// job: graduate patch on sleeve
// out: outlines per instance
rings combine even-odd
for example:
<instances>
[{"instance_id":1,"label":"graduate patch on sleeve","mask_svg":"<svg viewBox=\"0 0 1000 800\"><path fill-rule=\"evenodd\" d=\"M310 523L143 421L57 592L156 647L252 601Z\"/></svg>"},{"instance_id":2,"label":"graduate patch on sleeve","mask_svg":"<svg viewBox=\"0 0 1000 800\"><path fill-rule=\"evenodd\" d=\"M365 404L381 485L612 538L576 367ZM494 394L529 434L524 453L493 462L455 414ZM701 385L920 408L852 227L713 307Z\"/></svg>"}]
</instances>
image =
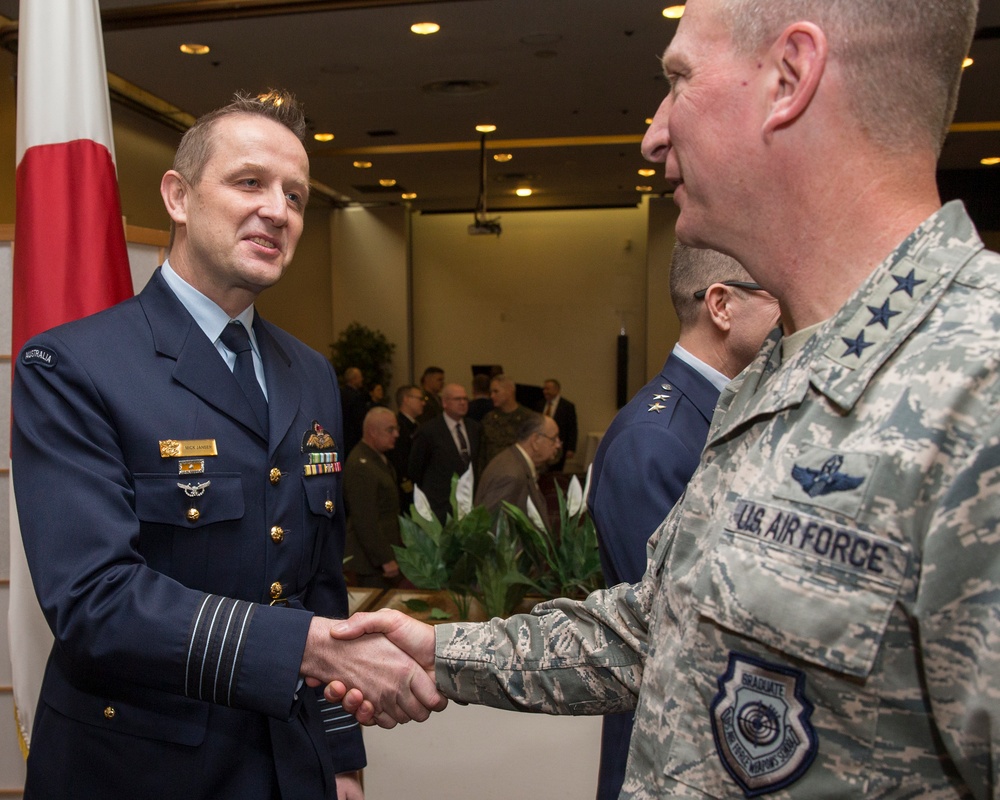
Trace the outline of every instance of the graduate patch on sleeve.
<instances>
[{"instance_id":1,"label":"graduate patch on sleeve","mask_svg":"<svg viewBox=\"0 0 1000 800\"><path fill-rule=\"evenodd\" d=\"M26 366L40 366L48 368L52 368L57 364L58 358L56 352L48 348L37 346L33 346L24 350L21 355L22 364Z\"/></svg>"},{"instance_id":2,"label":"graduate patch on sleeve","mask_svg":"<svg viewBox=\"0 0 1000 800\"><path fill-rule=\"evenodd\" d=\"M748 798L784 789L803 775L815 759L818 743L810 719L814 707L805 696L805 675L802 671L762 661L747 655L731 652L726 673L718 679L719 689L711 707L713 730L717 751L725 768Z\"/></svg>"}]
</instances>

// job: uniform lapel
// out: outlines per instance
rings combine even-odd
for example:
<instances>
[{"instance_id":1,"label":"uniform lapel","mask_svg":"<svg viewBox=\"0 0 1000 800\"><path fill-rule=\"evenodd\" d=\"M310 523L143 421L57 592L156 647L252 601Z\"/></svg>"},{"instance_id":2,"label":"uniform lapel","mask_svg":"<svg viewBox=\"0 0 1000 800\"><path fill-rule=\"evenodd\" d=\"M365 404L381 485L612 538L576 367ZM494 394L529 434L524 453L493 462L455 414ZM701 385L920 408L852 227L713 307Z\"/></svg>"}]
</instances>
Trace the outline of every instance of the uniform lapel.
<instances>
[{"instance_id":1,"label":"uniform lapel","mask_svg":"<svg viewBox=\"0 0 1000 800\"><path fill-rule=\"evenodd\" d=\"M272 450L283 440L293 422L301 403L302 391L302 383L291 359L271 333L270 326L261 319L260 315L256 313L253 327L261 353L268 393L269 422ZM332 430L332 420L318 420L323 426Z\"/></svg>"},{"instance_id":2,"label":"uniform lapel","mask_svg":"<svg viewBox=\"0 0 1000 800\"><path fill-rule=\"evenodd\" d=\"M138 297L151 329L155 347L158 353L175 361L172 377L211 406L261 435L260 426L246 397L218 351L166 284L158 269Z\"/></svg>"}]
</instances>

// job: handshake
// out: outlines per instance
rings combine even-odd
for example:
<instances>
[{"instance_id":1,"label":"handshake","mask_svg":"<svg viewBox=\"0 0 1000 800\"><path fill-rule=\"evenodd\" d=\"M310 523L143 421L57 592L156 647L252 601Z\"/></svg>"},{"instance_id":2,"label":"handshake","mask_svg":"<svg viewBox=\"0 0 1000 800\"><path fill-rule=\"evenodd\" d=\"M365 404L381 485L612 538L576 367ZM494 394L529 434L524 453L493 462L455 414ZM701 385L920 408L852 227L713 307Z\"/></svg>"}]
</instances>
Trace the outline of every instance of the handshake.
<instances>
[{"instance_id":1,"label":"handshake","mask_svg":"<svg viewBox=\"0 0 1000 800\"><path fill-rule=\"evenodd\" d=\"M311 622L301 668L307 684L313 688L325 684L324 696L331 702L339 702L363 724L390 728L410 720L425 721L432 711L442 711L448 702L437 690L434 676L435 640L433 628L396 611L384 609L373 613L357 613L347 620L337 620L316 616Z\"/></svg>"}]
</instances>

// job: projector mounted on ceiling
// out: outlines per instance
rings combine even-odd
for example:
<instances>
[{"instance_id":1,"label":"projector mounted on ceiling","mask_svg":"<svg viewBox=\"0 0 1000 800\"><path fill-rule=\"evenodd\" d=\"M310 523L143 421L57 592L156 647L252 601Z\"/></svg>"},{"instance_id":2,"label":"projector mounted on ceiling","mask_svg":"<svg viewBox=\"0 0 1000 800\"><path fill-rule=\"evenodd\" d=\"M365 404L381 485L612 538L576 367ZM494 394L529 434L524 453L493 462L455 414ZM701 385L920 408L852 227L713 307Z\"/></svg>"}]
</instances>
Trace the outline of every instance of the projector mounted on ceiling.
<instances>
[{"instance_id":1,"label":"projector mounted on ceiling","mask_svg":"<svg viewBox=\"0 0 1000 800\"><path fill-rule=\"evenodd\" d=\"M473 235L495 235L499 237L501 233L501 227L498 216L491 219L487 217L486 194L486 157L485 148L486 134L482 132L480 148L480 177L479 192L476 209L474 213L474 223L468 226L468 234Z\"/></svg>"}]
</instances>

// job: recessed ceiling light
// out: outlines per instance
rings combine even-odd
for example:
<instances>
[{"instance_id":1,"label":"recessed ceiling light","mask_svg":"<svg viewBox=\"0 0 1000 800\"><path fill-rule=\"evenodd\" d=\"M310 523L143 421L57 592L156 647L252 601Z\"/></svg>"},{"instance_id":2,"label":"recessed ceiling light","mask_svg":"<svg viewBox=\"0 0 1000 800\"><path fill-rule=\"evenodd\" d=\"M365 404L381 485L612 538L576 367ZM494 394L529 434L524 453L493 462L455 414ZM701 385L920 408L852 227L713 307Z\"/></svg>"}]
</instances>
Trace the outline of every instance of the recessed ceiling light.
<instances>
[{"instance_id":1,"label":"recessed ceiling light","mask_svg":"<svg viewBox=\"0 0 1000 800\"><path fill-rule=\"evenodd\" d=\"M497 153L493 155L493 159L497 162L501 163L505 163L511 161L514 156L510 153Z\"/></svg>"},{"instance_id":2,"label":"recessed ceiling light","mask_svg":"<svg viewBox=\"0 0 1000 800\"><path fill-rule=\"evenodd\" d=\"M384 178L379 180L379 184L384 187L390 187L395 186L397 182L395 179L388 178Z\"/></svg>"},{"instance_id":3,"label":"recessed ceiling light","mask_svg":"<svg viewBox=\"0 0 1000 800\"><path fill-rule=\"evenodd\" d=\"M410 29L412 33L419 35L429 35L439 32L440 28L439 24L432 22L422 22L411 25Z\"/></svg>"},{"instance_id":4,"label":"recessed ceiling light","mask_svg":"<svg viewBox=\"0 0 1000 800\"><path fill-rule=\"evenodd\" d=\"M682 3L681 5L675 5L664 8L662 12L663 16L669 19L680 19L684 12L685 7Z\"/></svg>"},{"instance_id":5,"label":"recessed ceiling light","mask_svg":"<svg viewBox=\"0 0 1000 800\"><path fill-rule=\"evenodd\" d=\"M401 199L406 200L411 200L417 198L417 192L407 192L401 194Z\"/></svg>"},{"instance_id":6,"label":"recessed ceiling light","mask_svg":"<svg viewBox=\"0 0 1000 800\"><path fill-rule=\"evenodd\" d=\"M1000 164L1000 157L989 157L981 159L980 163L985 166L994 166Z\"/></svg>"},{"instance_id":7,"label":"recessed ceiling light","mask_svg":"<svg viewBox=\"0 0 1000 800\"><path fill-rule=\"evenodd\" d=\"M520 187L515 190L515 194L520 197L528 197L532 195L532 189L525 187Z\"/></svg>"},{"instance_id":8,"label":"recessed ceiling light","mask_svg":"<svg viewBox=\"0 0 1000 800\"><path fill-rule=\"evenodd\" d=\"M193 43L183 43L179 48L183 53L193 55L204 55L210 52L210 48L208 45Z\"/></svg>"},{"instance_id":9,"label":"recessed ceiling light","mask_svg":"<svg viewBox=\"0 0 1000 800\"><path fill-rule=\"evenodd\" d=\"M372 167L372 162L368 161L362 161L358 160L353 162L353 167L360 169L368 169Z\"/></svg>"},{"instance_id":10,"label":"recessed ceiling light","mask_svg":"<svg viewBox=\"0 0 1000 800\"><path fill-rule=\"evenodd\" d=\"M651 168L644 168L638 170L638 175L645 177L650 177L656 174L656 170Z\"/></svg>"},{"instance_id":11,"label":"recessed ceiling light","mask_svg":"<svg viewBox=\"0 0 1000 800\"><path fill-rule=\"evenodd\" d=\"M652 192L653 190L651 186L645 185L637 185L635 188L637 192L644 193Z\"/></svg>"},{"instance_id":12,"label":"recessed ceiling light","mask_svg":"<svg viewBox=\"0 0 1000 800\"><path fill-rule=\"evenodd\" d=\"M653 118L651 117L649 117L645 119L645 124L650 125L653 123Z\"/></svg>"},{"instance_id":13,"label":"recessed ceiling light","mask_svg":"<svg viewBox=\"0 0 1000 800\"><path fill-rule=\"evenodd\" d=\"M313 137L316 141L323 142L327 142L331 141L335 138L334 134L327 132L322 132L316 133Z\"/></svg>"},{"instance_id":14,"label":"recessed ceiling light","mask_svg":"<svg viewBox=\"0 0 1000 800\"><path fill-rule=\"evenodd\" d=\"M963 61L962 68L965 69L969 67L974 64L974 60L970 57L966 57Z\"/></svg>"},{"instance_id":15,"label":"recessed ceiling light","mask_svg":"<svg viewBox=\"0 0 1000 800\"><path fill-rule=\"evenodd\" d=\"M496 125L490 124L481 124L476 126L476 131L482 133L488 133L496 131Z\"/></svg>"}]
</instances>

